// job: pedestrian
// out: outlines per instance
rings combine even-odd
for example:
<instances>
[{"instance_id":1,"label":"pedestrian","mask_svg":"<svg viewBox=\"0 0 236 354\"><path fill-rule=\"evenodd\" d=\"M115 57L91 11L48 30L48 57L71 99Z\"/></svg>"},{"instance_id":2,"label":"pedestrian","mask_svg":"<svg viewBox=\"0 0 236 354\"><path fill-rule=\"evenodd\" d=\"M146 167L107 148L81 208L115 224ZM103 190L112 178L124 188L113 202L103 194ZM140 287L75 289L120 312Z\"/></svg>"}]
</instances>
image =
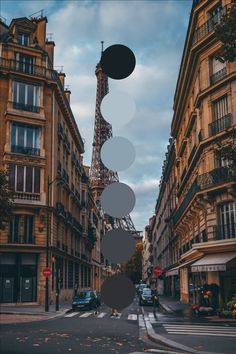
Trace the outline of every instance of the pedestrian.
<instances>
[{"instance_id":1,"label":"pedestrian","mask_svg":"<svg viewBox=\"0 0 236 354\"><path fill-rule=\"evenodd\" d=\"M154 289L153 292L153 312L156 312L156 309L159 304L158 298L158 294L156 289Z\"/></svg>"},{"instance_id":2,"label":"pedestrian","mask_svg":"<svg viewBox=\"0 0 236 354\"><path fill-rule=\"evenodd\" d=\"M112 311L110 317L114 317L112 316L118 317L119 315L117 309L113 308L112 307Z\"/></svg>"}]
</instances>

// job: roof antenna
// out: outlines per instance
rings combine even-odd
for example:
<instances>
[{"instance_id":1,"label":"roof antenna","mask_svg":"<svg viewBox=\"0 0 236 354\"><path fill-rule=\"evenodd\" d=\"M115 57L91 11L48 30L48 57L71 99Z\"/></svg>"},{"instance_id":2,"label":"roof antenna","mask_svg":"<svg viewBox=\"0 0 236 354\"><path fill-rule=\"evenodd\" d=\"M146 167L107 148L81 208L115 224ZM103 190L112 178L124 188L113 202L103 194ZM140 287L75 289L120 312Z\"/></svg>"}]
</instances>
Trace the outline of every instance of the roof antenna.
<instances>
[{"instance_id":1,"label":"roof antenna","mask_svg":"<svg viewBox=\"0 0 236 354\"><path fill-rule=\"evenodd\" d=\"M101 41L101 55L103 52L103 47L104 41Z\"/></svg>"}]
</instances>

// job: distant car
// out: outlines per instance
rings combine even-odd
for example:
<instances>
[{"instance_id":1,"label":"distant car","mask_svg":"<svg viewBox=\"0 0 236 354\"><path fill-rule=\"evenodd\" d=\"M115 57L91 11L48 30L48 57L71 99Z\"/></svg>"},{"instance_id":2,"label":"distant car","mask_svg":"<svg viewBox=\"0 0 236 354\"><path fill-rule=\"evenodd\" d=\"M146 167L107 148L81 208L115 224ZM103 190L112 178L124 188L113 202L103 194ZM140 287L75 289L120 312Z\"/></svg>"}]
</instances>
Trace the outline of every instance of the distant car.
<instances>
[{"instance_id":1,"label":"distant car","mask_svg":"<svg viewBox=\"0 0 236 354\"><path fill-rule=\"evenodd\" d=\"M144 288L141 293L139 299L139 304L140 306L145 305L153 305L154 296L152 290L149 288Z\"/></svg>"},{"instance_id":2,"label":"distant car","mask_svg":"<svg viewBox=\"0 0 236 354\"><path fill-rule=\"evenodd\" d=\"M140 295L145 287L146 289L147 287L147 285L145 284L140 284L137 291L139 296L140 296Z\"/></svg>"},{"instance_id":3,"label":"distant car","mask_svg":"<svg viewBox=\"0 0 236 354\"><path fill-rule=\"evenodd\" d=\"M89 309L89 310L94 308L95 310L99 305L100 307L100 298L94 290L88 290L84 291L81 291L77 293L72 302L72 309L75 310Z\"/></svg>"}]
</instances>

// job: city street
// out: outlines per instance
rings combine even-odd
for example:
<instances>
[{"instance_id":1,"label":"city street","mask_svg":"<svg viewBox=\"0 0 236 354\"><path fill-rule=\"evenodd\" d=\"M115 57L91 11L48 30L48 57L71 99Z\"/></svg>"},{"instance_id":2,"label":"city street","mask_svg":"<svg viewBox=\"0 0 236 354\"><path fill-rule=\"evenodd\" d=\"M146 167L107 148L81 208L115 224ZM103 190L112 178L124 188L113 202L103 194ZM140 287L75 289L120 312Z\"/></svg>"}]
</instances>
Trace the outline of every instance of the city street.
<instances>
[{"instance_id":1,"label":"city street","mask_svg":"<svg viewBox=\"0 0 236 354\"><path fill-rule=\"evenodd\" d=\"M154 330L164 341L171 340L193 349L192 352L199 353L209 352L212 353L233 354L235 350L236 325L232 323L210 323L205 319L197 319L185 317L180 314L164 312L161 308L157 311L156 316L152 311L152 307L139 307L137 297L133 304L128 308L119 313L117 317L110 317L110 309L103 304L97 315L92 311L86 311L76 312L70 311L58 318L47 320L27 323L2 325L1 332L1 349L5 354L56 353L84 353L93 354L97 352L102 354L115 353L127 354L142 353L189 353L192 351L184 351L177 348L168 348L162 342L157 343L148 339L148 330L151 326Z\"/></svg>"}]
</instances>

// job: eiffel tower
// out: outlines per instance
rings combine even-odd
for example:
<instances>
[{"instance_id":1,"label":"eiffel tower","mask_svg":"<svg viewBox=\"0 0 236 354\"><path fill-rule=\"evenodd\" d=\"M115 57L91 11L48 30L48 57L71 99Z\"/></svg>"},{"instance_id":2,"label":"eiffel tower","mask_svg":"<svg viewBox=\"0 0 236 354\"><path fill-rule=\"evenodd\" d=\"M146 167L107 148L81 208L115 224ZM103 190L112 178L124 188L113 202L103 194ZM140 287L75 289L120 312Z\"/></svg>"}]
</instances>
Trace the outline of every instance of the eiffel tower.
<instances>
[{"instance_id":1,"label":"eiffel tower","mask_svg":"<svg viewBox=\"0 0 236 354\"><path fill-rule=\"evenodd\" d=\"M94 133L93 144L92 159L90 171L90 183L92 190L93 195L97 204L100 205L100 197L105 187L110 184L114 182L119 182L119 178L117 172L112 171L106 168L101 161L100 152L102 146L105 141L112 137L112 126L103 118L100 110L100 106L103 98L109 92L108 83L108 78L102 70L100 62L99 62L96 67L95 73L97 77L97 86L96 101L95 118ZM137 235L137 231L136 231L130 215L128 215L121 219L110 217L105 214L105 219L107 223L111 224L111 228L117 228L119 227L133 234L134 236ZM103 51L103 40L102 43L102 53Z\"/></svg>"}]
</instances>

